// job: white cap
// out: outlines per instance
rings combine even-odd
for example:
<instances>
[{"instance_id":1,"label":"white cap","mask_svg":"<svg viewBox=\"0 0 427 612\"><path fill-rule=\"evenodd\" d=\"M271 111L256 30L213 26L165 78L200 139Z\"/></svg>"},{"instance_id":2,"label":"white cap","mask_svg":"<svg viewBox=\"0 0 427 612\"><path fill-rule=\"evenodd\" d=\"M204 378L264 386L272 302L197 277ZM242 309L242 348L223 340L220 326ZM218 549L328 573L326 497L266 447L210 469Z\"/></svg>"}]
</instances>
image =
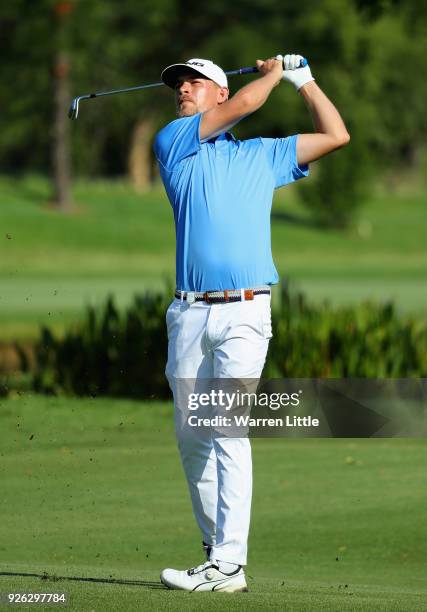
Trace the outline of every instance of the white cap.
<instances>
[{"instance_id":1,"label":"white cap","mask_svg":"<svg viewBox=\"0 0 427 612\"><path fill-rule=\"evenodd\" d=\"M174 89L178 77L186 73L193 72L198 73L206 77L222 87L228 87L227 77L224 71L210 60L196 58L186 61L188 62L170 65L163 70L161 74L161 78L166 85Z\"/></svg>"}]
</instances>

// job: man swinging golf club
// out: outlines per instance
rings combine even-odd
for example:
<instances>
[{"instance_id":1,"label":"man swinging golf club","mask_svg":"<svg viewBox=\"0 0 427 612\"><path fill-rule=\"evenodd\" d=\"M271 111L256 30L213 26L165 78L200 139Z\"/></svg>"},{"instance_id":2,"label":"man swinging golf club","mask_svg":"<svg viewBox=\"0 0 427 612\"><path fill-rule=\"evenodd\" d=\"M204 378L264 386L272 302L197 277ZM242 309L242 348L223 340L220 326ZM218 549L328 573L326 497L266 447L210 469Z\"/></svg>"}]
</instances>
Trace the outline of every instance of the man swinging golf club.
<instances>
[{"instance_id":1,"label":"man swinging golf club","mask_svg":"<svg viewBox=\"0 0 427 612\"><path fill-rule=\"evenodd\" d=\"M349 135L338 111L314 81L308 65L301 67L303 58L298 55L287 55L256 62L260 76L229 98L227 77L220 67L206 59L194 59L167 67L162 73L162 81L174 90L178 117L156 135L154 149L165 188L173 209L176 228L176 296L167 311L168 355L166 374L174 396L176 433L182 462L190 492L194 514L201 532L207 561L188 570L164 569L161 574L161 581L170 588L191 591L247 591L244 567L246 563L252 489L251 443L245 437L205 436L183 421L179 381L191 381L193 391L205 379L259 379L265 362L271 332L270 289L279 280L271 255L270 214L274 190L308 175L307 164L347 144ZM238 142L228 129L260 108L282 80L293 84L306 103L314 122L315 132L280 138L255 138ZM287 111L278 107L276 114Z\"/></svg>"}]
</instances>

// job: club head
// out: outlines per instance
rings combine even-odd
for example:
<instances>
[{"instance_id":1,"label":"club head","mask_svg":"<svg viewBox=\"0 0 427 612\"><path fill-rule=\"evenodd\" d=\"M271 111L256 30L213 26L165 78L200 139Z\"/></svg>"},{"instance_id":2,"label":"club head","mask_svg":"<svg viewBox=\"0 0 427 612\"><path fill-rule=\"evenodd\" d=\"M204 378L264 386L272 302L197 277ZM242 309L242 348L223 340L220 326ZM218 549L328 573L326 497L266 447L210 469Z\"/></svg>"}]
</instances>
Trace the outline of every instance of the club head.
<instances>
[{"instance_id":1,"label":"club head","mask_svg":"<svg viewBox=\"0 0 427 612\"><path fill-rule=\"evenodd\" d=\"M69 118L73 120L77 119L78 115L80 97L75 97L77 98L74 98L71 104L68 114Z\"/></svg>"}]
</instances>

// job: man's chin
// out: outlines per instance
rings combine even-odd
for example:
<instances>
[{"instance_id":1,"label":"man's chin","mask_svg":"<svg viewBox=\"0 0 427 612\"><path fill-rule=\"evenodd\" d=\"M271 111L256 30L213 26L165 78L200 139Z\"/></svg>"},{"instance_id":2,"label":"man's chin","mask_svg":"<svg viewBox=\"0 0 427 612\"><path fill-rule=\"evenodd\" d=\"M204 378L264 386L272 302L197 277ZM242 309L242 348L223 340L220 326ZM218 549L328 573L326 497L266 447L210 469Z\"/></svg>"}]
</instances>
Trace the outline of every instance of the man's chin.
<instances>
[{"instance_id":1,"label":"man's chin","mask_svg":"<svg viewBox=\"0 0 427 612\"><path fill-rule=\"evenodd\" d=\"M182 109L178 109L177 114L179 118L185 117L192 116L198 113L197 108L196 110L193 106L192 108Z\"/></svg>"}]
</instances>

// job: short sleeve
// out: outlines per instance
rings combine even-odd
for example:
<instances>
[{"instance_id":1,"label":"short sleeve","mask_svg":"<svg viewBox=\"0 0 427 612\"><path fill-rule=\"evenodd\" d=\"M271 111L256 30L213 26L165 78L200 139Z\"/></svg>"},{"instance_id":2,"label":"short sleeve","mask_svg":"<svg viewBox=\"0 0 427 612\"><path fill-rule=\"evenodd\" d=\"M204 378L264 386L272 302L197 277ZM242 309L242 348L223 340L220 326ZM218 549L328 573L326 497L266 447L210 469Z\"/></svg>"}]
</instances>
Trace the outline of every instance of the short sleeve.
<instances>
[{"instance_id":1,"label":"short sleeve","mask_svg":"<svg viewBox=\"0 0 427 612\"><path fill-rule=\"evenodd\" d=\"M166 168L172 170L174 166L185 158L199 151L201 145L199 133L200 123L202 115L200 113L192 116L180 118L171 122L158 132L154 141L153 147L157 160Z\"/></svg>"},{"instance_id":2,"label":"short sleeve","mask_svg":"<svg viewBox=\"0 0 427 612\"><path fill-rule=\"evenodd\" d=\"M308 175L309 171L308 165L301 165L297 164L296 146L298 135L294 135L286 138L261 138L262 143L267 156L268 161L273 173L275 182L275 189L295 181Z\"/></svg>"}]
</instances>

